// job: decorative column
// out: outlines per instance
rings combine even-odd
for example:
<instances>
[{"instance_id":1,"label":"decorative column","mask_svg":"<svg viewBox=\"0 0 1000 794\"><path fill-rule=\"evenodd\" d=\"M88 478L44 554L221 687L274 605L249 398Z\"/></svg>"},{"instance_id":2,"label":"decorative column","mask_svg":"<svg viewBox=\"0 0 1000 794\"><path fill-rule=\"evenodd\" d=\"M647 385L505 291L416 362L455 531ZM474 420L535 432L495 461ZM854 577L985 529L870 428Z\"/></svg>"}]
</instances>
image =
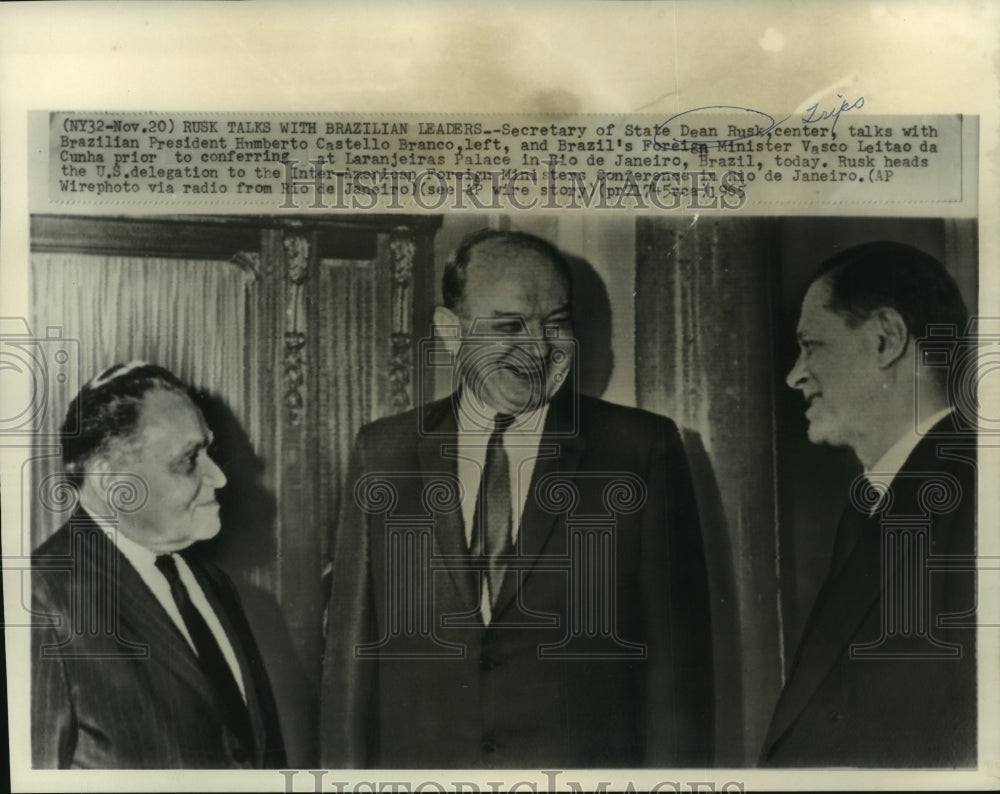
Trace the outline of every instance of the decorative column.
<instances>
[{"instance_id":1,"label":"decorative column","mask_svg":"<svg viewBox=\"0 0 1000 794\"><path fill-rule=\"evenodd\" d=\"M281 376L272 398L278 439L277 496L280 531L277 540L276 555L284 615L308 679L312 682L318 681L321 655L322 576L319 502L317 426L316 413L317 329L315 301L310 289L315 280L316 264L314 233L290 224L280 232L272 250L278 256L280 283L275 285L275 297L279 302L273 317L280 347L274 350Z\"/></svg>"},{"instance_id":2,"label":"decorative column","mask_svg":"<svg viewBox=\"0 0 1000 794\"><path fill-rule=\"evenodd\" d=\"M284 402L287 422L295 428L301 423L304 404L303 388L305 384L306 342L306 317L303 286L308 276L309 244L307 237L296 235L289 235L284 238L286 286L286 304L283 377L284 381Z\"/></svg>"},{"instance_id":3,"label":"decorative column","mask_svg":"<svg viewBox=\"0 0 1000 794\"><path fill-rule=\"evenodd\" d=\"M393 414L408 409L412 404L413 331L412 326L412 302L411 285L416 247L411 230L404 225L393 229L389 237L389 248L392 278L391 299L392 322L391 343L391 356L389 366L390 406Z\"/></svg>"}]
</instances>

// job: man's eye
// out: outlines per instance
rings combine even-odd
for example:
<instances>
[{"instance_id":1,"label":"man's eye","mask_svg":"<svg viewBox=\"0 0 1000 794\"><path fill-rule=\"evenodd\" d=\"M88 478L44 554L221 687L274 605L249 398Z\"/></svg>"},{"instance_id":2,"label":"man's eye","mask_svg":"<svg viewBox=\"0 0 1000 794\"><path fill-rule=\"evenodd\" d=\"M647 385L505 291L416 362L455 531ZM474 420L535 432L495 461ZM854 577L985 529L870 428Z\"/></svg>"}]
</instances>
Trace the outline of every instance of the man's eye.
<instances>
[{"instance_id":1,"label":"man's eye","mask_svg":"<svg viewBox=\"0 0 1000 794\"><path fill-rule=\"evenodd\" d=\"M197 450L187 456L186 461L186 468L189 473L194 471L197 465L198 459L200 452L201 451Z\"/></svg>"},{"instance_id":2,"label":"man's eye","mask_svg":"<svg viewBox=\"0 0 1000 794\"><path fill-rule=\"evenodd\" d=\"M523 326L520 322L514 321L506 322L500 323L494 326L494 330L498 333L505 334L515 334L519 333L523 330Z\"/></svg>"}]
</instances>

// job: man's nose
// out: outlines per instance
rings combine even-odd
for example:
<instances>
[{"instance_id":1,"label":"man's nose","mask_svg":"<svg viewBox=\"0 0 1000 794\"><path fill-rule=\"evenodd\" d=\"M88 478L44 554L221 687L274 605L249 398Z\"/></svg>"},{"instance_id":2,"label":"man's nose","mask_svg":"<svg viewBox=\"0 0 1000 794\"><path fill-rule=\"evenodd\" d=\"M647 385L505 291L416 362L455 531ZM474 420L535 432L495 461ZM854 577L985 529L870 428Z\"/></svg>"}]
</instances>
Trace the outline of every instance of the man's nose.
<instances>
[{"instance_id":1,"label":"man's nose","mask_svg":"<svg viewBox=\"0 0 1000 794\"><path fill-rule=\"evenodd\" d=\"M802 385L807 377L807 373L803 361L802 353L800 353L793 366L786 376L786 382L787 386L793 389L797 389L802 388Z\"/></svg>"},{"instance_id":2,"label":"man's nose","mask_svg":"<svg viewBox=\"0 0 1000 794\"><path fill-rule=\"evenodd\" d=\"M227 478L221 468L216 463L211 456L206 453L204 457L202 468L202 478L207 482L215 489L221 489L227 484Z\"/></svg>"},{"instance_id":3,"label":"man's nose","mask_svg":"<svg viewBox=\"0 0 1000 794\"><path fill-rule=\"evenodd\" d=\"M526 354L535 358L546 359L549 355L552 340L547 336L545 327L537 322L525 322L523 333L515 339L515 344Z\"/></svg>"}]
</instances>

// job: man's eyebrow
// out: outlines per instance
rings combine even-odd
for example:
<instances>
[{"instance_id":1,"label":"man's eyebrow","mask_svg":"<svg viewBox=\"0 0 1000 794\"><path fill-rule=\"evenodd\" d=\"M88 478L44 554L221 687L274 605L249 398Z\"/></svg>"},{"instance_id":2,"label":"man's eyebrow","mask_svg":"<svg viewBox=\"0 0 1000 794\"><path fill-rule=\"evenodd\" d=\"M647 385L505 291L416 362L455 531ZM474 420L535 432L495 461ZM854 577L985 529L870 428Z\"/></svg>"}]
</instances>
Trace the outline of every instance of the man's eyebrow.
<instances>
[{"instance_id":1,"label":"man's eyebrow","mask_svg":"<svg viewBox=\"0 0 1000 794\"><path fill-rule=\"evenodd\" d=\"M214 434L208 432L207 434L197 441L191 441L183 447L179 457L185 457L195 450L206 449L214 442Z\"/></svg>"},{"instance_id":2,"label":"man's eyebrow","mask_svg":"<svg viewBox=\"0 0 1000 794\"><path fill-rule=\"evenodd\" d=\"M494 310L490 316L493 318L509 318L520 319L524 317L524 313L517 311L512 311ZM550 312L546 317L547 318L560 314L566 313L567 314L571 313L571 306L568 304L557 308Z\"/></svg>"}]
</instances>

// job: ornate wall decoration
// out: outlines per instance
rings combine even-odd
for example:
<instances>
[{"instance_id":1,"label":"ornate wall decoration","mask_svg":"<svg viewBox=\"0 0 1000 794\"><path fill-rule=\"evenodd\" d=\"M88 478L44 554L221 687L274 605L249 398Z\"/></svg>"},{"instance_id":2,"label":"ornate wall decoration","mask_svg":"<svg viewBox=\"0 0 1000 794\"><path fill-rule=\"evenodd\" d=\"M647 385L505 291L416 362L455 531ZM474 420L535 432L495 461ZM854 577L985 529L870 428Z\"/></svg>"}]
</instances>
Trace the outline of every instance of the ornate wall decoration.
<instances>
[{"instance_id":1,"label":"ornate wall decoration","mask_svg":"<svg viewBox=\"0 0 1000 794\"><path fill-rule=\"evenodd\" d=\"M238 267L250 276L251 280L255 282L260 280L263 270L262 259L259 251L238 251L229 261Z\"/></svg>"},{"instance_id":2,"label":"ornate wall decoration","mask_svg":"<svg viewBox=\"0 0 1000 794\"><path fill-rule=\"evenodd\" d=\"M284 400L287 421L293 426L301 424L304 408L306 325L304 285L308 277L309 241L305 236L288 234L284 239L286 291L286 318L284 340L283 371L285 391Z\"/></svg>"},{"instance_id":3,"label":"ornate wall decoration","mask_svg":"<svg viewBox=\"0 0 1000 794\"><path fill-rule=\"evenodd\" d=\"M300 285L306 280L308 271L309 243L305 236L288 235L283 239L286 261L286 278L292 285Z\"/></svg>"},{"instance_id":4,"label":"ornate wall decoration","mask_svg":"<svg viewBox=\"0 0 1000 794\"><path fill-rule=\"evenodd\" d=\"M289 330L285 335L283 363L283 375L285 384L284 403L288 420L292 425L296 426L300 424L304 407L302 392L305 380L305 358L304 351L306 338L304 333Z\"/></svg>"},{"instance_id":5,"label":"ornate wall decoration","mask_svg":"<svg viewBox=\"0 0 1000 794\"><path fill-rule=\"evenodd\" d=\"M411 286L416 250L416 245L409 227L402 226L394 228L389 237L389 249L392 279L392 290L391 299L393 323L391 337L391 355L389 365L390 403L393 411L398 412L409 408L412 403L412 388L411 375L413 359L412 346L412 305Z\"/></svg>"}]
</instances>

